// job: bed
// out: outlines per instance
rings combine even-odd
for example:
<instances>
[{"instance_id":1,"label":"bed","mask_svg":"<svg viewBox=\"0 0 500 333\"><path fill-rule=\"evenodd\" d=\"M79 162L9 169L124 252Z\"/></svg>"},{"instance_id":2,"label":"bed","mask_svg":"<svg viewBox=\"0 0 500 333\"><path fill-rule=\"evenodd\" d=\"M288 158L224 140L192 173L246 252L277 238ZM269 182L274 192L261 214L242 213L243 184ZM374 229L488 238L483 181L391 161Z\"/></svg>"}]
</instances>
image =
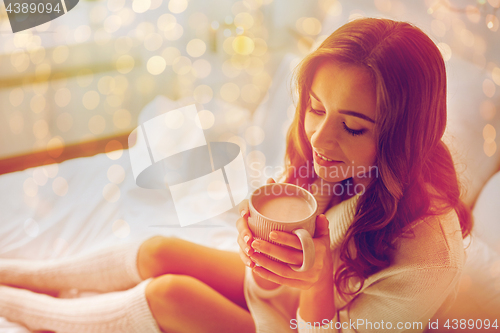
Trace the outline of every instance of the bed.
<instances>
[{"instance_id":1,"label":"bed","mask_svg":"<svg viewBox=\"0 0 500 333\"><path fill-rule=\"evenodd\" d=\"M95 251L113 244L145 239L158 234L177 237L220 249L238 251L235 223L238 217L236 208L208 220L181 228L169 190L145 189L137 186L132 173L128 149L71 159L60 163L36 167L0 175L0 258L50 259ZM500 318L500 205L500 153L497 148L489 157L484 151L485 141L484 128L489 124L496 133L500 133L500 93L486 99L482 88L485 80L491 80L491 73L477 68L471 63L455 55L447 62L448 78L448 125L445 138L451 149L466 190L464 199L473 209L476 225L474 241L467 250L468 256L457 301L448 314L448 318ZM278 176L283 160L285 145L285 134L294 112L293 88L290 83L291 71L300 59L297 55L286 53L275 73L270 91L253 114L243 108L215 99L201 107L213 111L215 121L212 127L205 131L207 141L230 141L239 145L246 161L249 190L264 183L266 178ZM194 103L188 99L173 101L164 96L159 96L142 110L137 123L141 124L159 114ZM333 15L326 18L320 35L325 35L347 20L350 6L357 6L345 4L343 16ZM27 329L15 323L11 323L0 317L0 333L28 333ZM485 99L499 111L484 111ZM366 10L365 15L375 16L379 15ZM227 122L227 114L231 114L233 121Z\"/></svg>"}]
</instances>

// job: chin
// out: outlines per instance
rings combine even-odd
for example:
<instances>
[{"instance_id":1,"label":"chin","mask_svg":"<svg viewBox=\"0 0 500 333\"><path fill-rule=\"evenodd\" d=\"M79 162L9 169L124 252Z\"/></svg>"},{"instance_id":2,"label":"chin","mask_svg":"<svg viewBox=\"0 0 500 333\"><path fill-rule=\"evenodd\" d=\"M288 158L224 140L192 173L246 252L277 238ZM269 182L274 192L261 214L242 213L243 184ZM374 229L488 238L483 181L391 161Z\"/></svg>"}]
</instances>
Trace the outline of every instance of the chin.
<instances>
[{"instance_id":1,"label":"chin","mask_svg":"<svg viewBox=\"0 0 500 333\"><path fill-rule=\"evenodd\" d=\"M331 183L335 183L340 182L348 178L350 177L333 177L329 176L329 172L328 168L322 167L321 168L318 164L314 163L314 169L319 178L323 179L323 180Z\"/></svg>"}]
</instances>

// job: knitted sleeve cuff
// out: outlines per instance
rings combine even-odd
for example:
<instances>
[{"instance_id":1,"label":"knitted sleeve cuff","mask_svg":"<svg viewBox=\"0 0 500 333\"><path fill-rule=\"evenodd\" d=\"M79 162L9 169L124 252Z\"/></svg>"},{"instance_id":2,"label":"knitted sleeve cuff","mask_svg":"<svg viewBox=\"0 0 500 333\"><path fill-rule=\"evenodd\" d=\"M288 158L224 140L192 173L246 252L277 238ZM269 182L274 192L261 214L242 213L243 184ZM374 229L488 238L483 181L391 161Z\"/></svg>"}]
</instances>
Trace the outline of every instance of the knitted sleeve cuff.
<instances>
[{"instance_id":1,"label":"knitted sleeve cuff","mask_svg":"<svg viewBox=\"0 0 500 333\"><path fill-rule=\"evenodd\" d=\"M319 333L340 332L336 328L337 316L328 322L326 319L320 322L307 322L301 318L300 313L300 308L298 308L296 315L297 319L296 320L296 326L298 333Z\"/></svg>"},{"instance_id":2,"label":"knitted sleeve cuff","mask_svg":"<svg viewBox=\"0 0 500 333\"><path fill-rule=\"evenodd\" d=\"M275 289L267 290L259 286L255 280L252 273L252 269L246 266L245 271L245 287L254 295L260 298L267 299L275 297L285 291L285 286L281 285Z\"/></svg>"}]
</instances>

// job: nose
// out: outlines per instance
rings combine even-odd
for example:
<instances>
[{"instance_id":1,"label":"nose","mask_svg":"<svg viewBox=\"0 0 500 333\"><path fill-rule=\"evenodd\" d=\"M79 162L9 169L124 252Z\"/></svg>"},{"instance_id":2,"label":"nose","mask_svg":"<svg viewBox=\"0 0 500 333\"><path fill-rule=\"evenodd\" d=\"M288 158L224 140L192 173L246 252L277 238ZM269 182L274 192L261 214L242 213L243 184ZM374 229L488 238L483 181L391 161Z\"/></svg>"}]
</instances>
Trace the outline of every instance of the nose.
<instances>
[{"instance_id":1,"label":"nose","mask_svg":"<svg viewBox=\"0 0 500 333\"><path fill-rule=\"evenodd\" d=\"M311 138L311 143L313 147L321 148L330 150L338 145L339 137L339 128L335 126L335 121L332 117L328 117L316 125L315 131Z\"/></svg>"}]
</instances>

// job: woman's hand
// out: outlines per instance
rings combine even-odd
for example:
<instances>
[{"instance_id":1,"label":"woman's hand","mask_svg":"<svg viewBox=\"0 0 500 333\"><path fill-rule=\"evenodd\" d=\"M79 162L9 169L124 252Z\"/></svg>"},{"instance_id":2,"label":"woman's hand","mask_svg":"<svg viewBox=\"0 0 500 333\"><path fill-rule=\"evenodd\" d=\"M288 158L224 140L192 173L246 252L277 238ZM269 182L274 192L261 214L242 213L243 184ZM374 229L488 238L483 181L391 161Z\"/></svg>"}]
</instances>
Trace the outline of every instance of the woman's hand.
<instances>
[{"instance_id":1,"label":"woman's hand","mask_svg":"<svg viewBox=\"0 0 500 333\"><path fill-rule=\"evenodd\" d=\"M241 217L237 220L236 225L239 234L237 241L240 247L239 252L240 257L245 265L253 269L254 264L248 255L254 252L250 245L253 240L253 236L251 232L248 227L249 205L247 200L243 200L239 206L239 212ZM266 183L267 184L276 183L272 178L269 178Z\"/></svg>"},{"instance_id":2,"label":"woman's hand","mask_svg":"<svg viewBox=\"0 0 500 333\"><path fill-rule=\"evenodd\" d=\"M270 243L263 240L252 240L251 247L255 250L250 252L249 258L258 266L253 267L253 272L265 279L275 283L301 289L306 290L314 286L320 288L331 285L333 277L333 263L330 248L329 223L325 216L322 214L317 217L316 222L315 236L313 239L315 250L315 262L313 267L307 271L303 272L297 272L290 268L287 263L301 266L303 257L301 244L299 238L294 234L278 231L272 231L269 236L274 241L280 244L289 246L290 248ZM273 261L262 254L264 253L276 258L282 262Z\"/></svg>"}]
</instances>

